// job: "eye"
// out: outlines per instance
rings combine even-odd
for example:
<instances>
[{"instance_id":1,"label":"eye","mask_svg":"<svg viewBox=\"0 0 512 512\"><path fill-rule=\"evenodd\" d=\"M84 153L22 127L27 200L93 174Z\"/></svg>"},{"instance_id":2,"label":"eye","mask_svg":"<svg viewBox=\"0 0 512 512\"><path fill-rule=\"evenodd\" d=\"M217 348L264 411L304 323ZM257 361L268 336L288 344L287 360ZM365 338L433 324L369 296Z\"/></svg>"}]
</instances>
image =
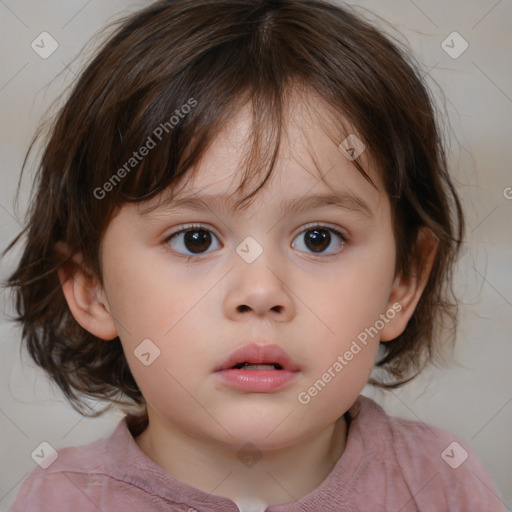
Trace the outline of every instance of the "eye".
<instances>
[{"instance_id":1,"label":"eye","mask_svg":"<svg viewBox=\"0 0 512 512\"><path fill-rule=\"evenodd\" d=\"M212 235L216 240L216 236L208 229L201 225L190 225L188 226L182 226L181 230L170 235L165 241L167 243L177 252L185 256L196 255L200 255L204 253L212 243ZM183 251L190 251L188 253Z\"/></svg>"},{"instance_id":2,"label":"eye","mask_svg":"<svg viewBox=\"0 0 512 512\"><path fill-rule=\"evenodd\" d=\"M174 251L184 256L199 256L205 253L210 247L213 240L218 238L209 229L202 225L197 224L180 226L182 229L172 234L165 240L171 247ZM307 225L307 229L303 230L295 240L304 237L303 245L314 254L329 256L335 254L344 247L347 241L345 237L337 230L320 224ZM333 238L335 242L333 252L325 252L328 247L333 245ZM304 250L299 246L294 242L292 247Z\"/></svg>"},{"instance_id":3,"label":"eye","mask_svg":"<svg viewBox=\"0 0 512 512\"><path fill-rule=\"evenodd\" d=\"M334 239L337 240L335 244L335 251L333 252L326 253L327 256L333 255L345 246L347 240L339 231L320 224L309 225L307 229L302 231L296 239L304 238L303 246L304 245L315 254L325 254L324 252L332 243L333 239L332 232L334 235ZM294 243L292 243L292 247L302 249Z\"/></svg>"}]
</instances>

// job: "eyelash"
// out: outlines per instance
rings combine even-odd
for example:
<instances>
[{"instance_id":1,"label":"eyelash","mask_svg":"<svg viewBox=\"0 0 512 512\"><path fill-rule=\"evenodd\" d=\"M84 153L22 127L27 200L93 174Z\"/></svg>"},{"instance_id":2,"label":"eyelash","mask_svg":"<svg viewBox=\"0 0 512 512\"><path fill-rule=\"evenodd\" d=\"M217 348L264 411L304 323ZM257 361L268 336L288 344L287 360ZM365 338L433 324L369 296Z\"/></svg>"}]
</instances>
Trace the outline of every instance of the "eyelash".
<instances>
[{"instance_id":1,"label":"eyelash","mask_svg":"<svg viewBox=\"0 0 512 512\"><path fill-rule=\"evenodd\" d=\"M326 229L336 234L341 239L341 249L334 253L324 254L326 255L310 253L309 255L315 257L327 258L337 256L342 249L347 245L348 241L347 237L338 230L321 223L312 223L304 226L304 228L294 237L296 238L300 235L308 231L318 228ZM190 224L186 225L180 225L181 229L171 234L164 239L163 243L168 245L171 240L177 236L188 231L203 230L214 234L215 237L218 238L212 230L201 224ZM206 252L201 254L187 255L174 251L179 257L185 258L187 262L191 261L193 259L199 259L209 253Z\"/></svg>"}]
</instances>

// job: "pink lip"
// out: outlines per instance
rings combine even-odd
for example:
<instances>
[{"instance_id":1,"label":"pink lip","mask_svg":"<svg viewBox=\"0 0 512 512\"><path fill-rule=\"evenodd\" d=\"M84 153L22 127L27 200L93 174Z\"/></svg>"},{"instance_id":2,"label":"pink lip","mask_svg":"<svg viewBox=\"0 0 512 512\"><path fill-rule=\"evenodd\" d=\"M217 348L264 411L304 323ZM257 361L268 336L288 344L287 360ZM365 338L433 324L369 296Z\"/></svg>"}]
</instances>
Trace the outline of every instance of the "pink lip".
<instances>
[{"instance_id":1,"label":"pink lip","mask_svg":"<svg viewBox=\"0 0 512 512\"><path fill-rule=\"evenodd\" d=\"M228 369L226 370L221 370L216 373L221 381L229 386L246 392L269 393L276 391L292 380L298 373L285 370L254 370Z\"/></svg>"},{"instance_id":2,"label":"pink lip","mask_svg":"<svg viewBox=\"0 0 512 512\"><path fill-rule=\"evenodd\" d=\"M285 352L281 348L276 345L261 345L253 343L240 348L234 351L223 364L216 368L215 373L227 385L244 391L253 392L270 393L279 389L289 382L297 375L299 368ZM282 369L269 370L265 369L237 369L232 367L241 363L264 364L269 364L274 363L280 365Z\"/></svg>"}]
</instances>

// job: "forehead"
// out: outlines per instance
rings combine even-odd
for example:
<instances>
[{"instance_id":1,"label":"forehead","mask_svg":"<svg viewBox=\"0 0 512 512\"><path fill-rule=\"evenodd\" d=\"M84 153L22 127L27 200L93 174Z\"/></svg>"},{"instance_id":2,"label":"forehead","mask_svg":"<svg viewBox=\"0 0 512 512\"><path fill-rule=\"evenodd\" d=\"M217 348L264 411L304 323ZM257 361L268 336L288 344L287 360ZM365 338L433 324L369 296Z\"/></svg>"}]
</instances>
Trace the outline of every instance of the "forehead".
<instances>
[{"instance_id":1,"label":"forehead","mask_svg":"<svg viewBox=\"0 0 512 512\"><path fill-rule=\"evenodd\" d=\"M272 174L262 190L248 203L291 205L292 198L326 195L339 196L348 204L363 211L368 203L376 205L386 197L381 178L376 170L368 151L364 150L357 159L375 185L368 182L354 164L338 146L346 139L352 140L356 137L347 121L336 122L331 109L323 100L314 94L302 95L293 91L288 98L277 156ZM251 102L242 106L232 118L223 126L202 158L177 182L152 202L151 208L168 207L174 205L188 205L201 198L213 199L228 209L245 196L242 191L255 189L262 181L267 172L275 142L276 132L263 130L256 145L257 157L252 159L250 153L255 147L254 132L255 128Z\"/></svg>"}]
</instances>

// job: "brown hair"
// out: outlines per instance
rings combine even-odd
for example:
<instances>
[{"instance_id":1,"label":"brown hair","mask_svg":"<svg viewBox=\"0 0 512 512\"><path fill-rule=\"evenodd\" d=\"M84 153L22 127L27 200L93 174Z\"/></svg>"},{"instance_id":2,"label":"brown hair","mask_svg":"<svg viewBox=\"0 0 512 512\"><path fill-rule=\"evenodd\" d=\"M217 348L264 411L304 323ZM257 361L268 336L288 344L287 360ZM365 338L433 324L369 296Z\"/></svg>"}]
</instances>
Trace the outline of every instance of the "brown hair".
<instances>
[{"instance_id":1,"label":"brown hair","mask_svg":"<svg viewBox=\"0 0 512 512\"><path fill-rule=\"evenodd\" d=\"M378 168L391 203L397 251L396 272L407 274L419 257L415 249L419 228L426 225L440 241L428 284L405 331L393 341L381 344L377 366L384 377L369 382L383 388L397 387L415 377L428 362L435 362L442 350L441 327L452 327L446 341L453 343L457 321L457 300L452 301L452 273L464 230L463 211L448 172L444 146L431 94L414 60L391 39L351 9L319 0L160 0L124 19L81 75L54 121L38 167L36 186L23 231L11 242L4 254L26 235L26 243L20 263L6 284L15 291L17 318L22 327L22 337L34 361L45 369L79 411L88 415L82 400L87 397L102 398L109 404L135 404L144 408L145 401L128 367L119 338L106 344L81 327L72 316L60 286L56 270L65 263L53 250L59 240L83 255L85 265L103 282L99 256L100 239L114 212L125 203L150 199L167 189L196 164L224 123L231 118L245 101L252 101L254 146L246 169L259 171L264 156L269 171L259 186L239 203L252 198L270 177L279 147L286 94L299 85L321 97L336 115L346 120L365 145ZM155 128L162 127L161 139L141 161L131 161L134 152L156 137ZM264 133L272 133L273 148L260 142ZM371 182L358 159L354 161L360 172ZM39 136L35 137L27 153L28 157Z\"/></svg>"}]
</instances>

